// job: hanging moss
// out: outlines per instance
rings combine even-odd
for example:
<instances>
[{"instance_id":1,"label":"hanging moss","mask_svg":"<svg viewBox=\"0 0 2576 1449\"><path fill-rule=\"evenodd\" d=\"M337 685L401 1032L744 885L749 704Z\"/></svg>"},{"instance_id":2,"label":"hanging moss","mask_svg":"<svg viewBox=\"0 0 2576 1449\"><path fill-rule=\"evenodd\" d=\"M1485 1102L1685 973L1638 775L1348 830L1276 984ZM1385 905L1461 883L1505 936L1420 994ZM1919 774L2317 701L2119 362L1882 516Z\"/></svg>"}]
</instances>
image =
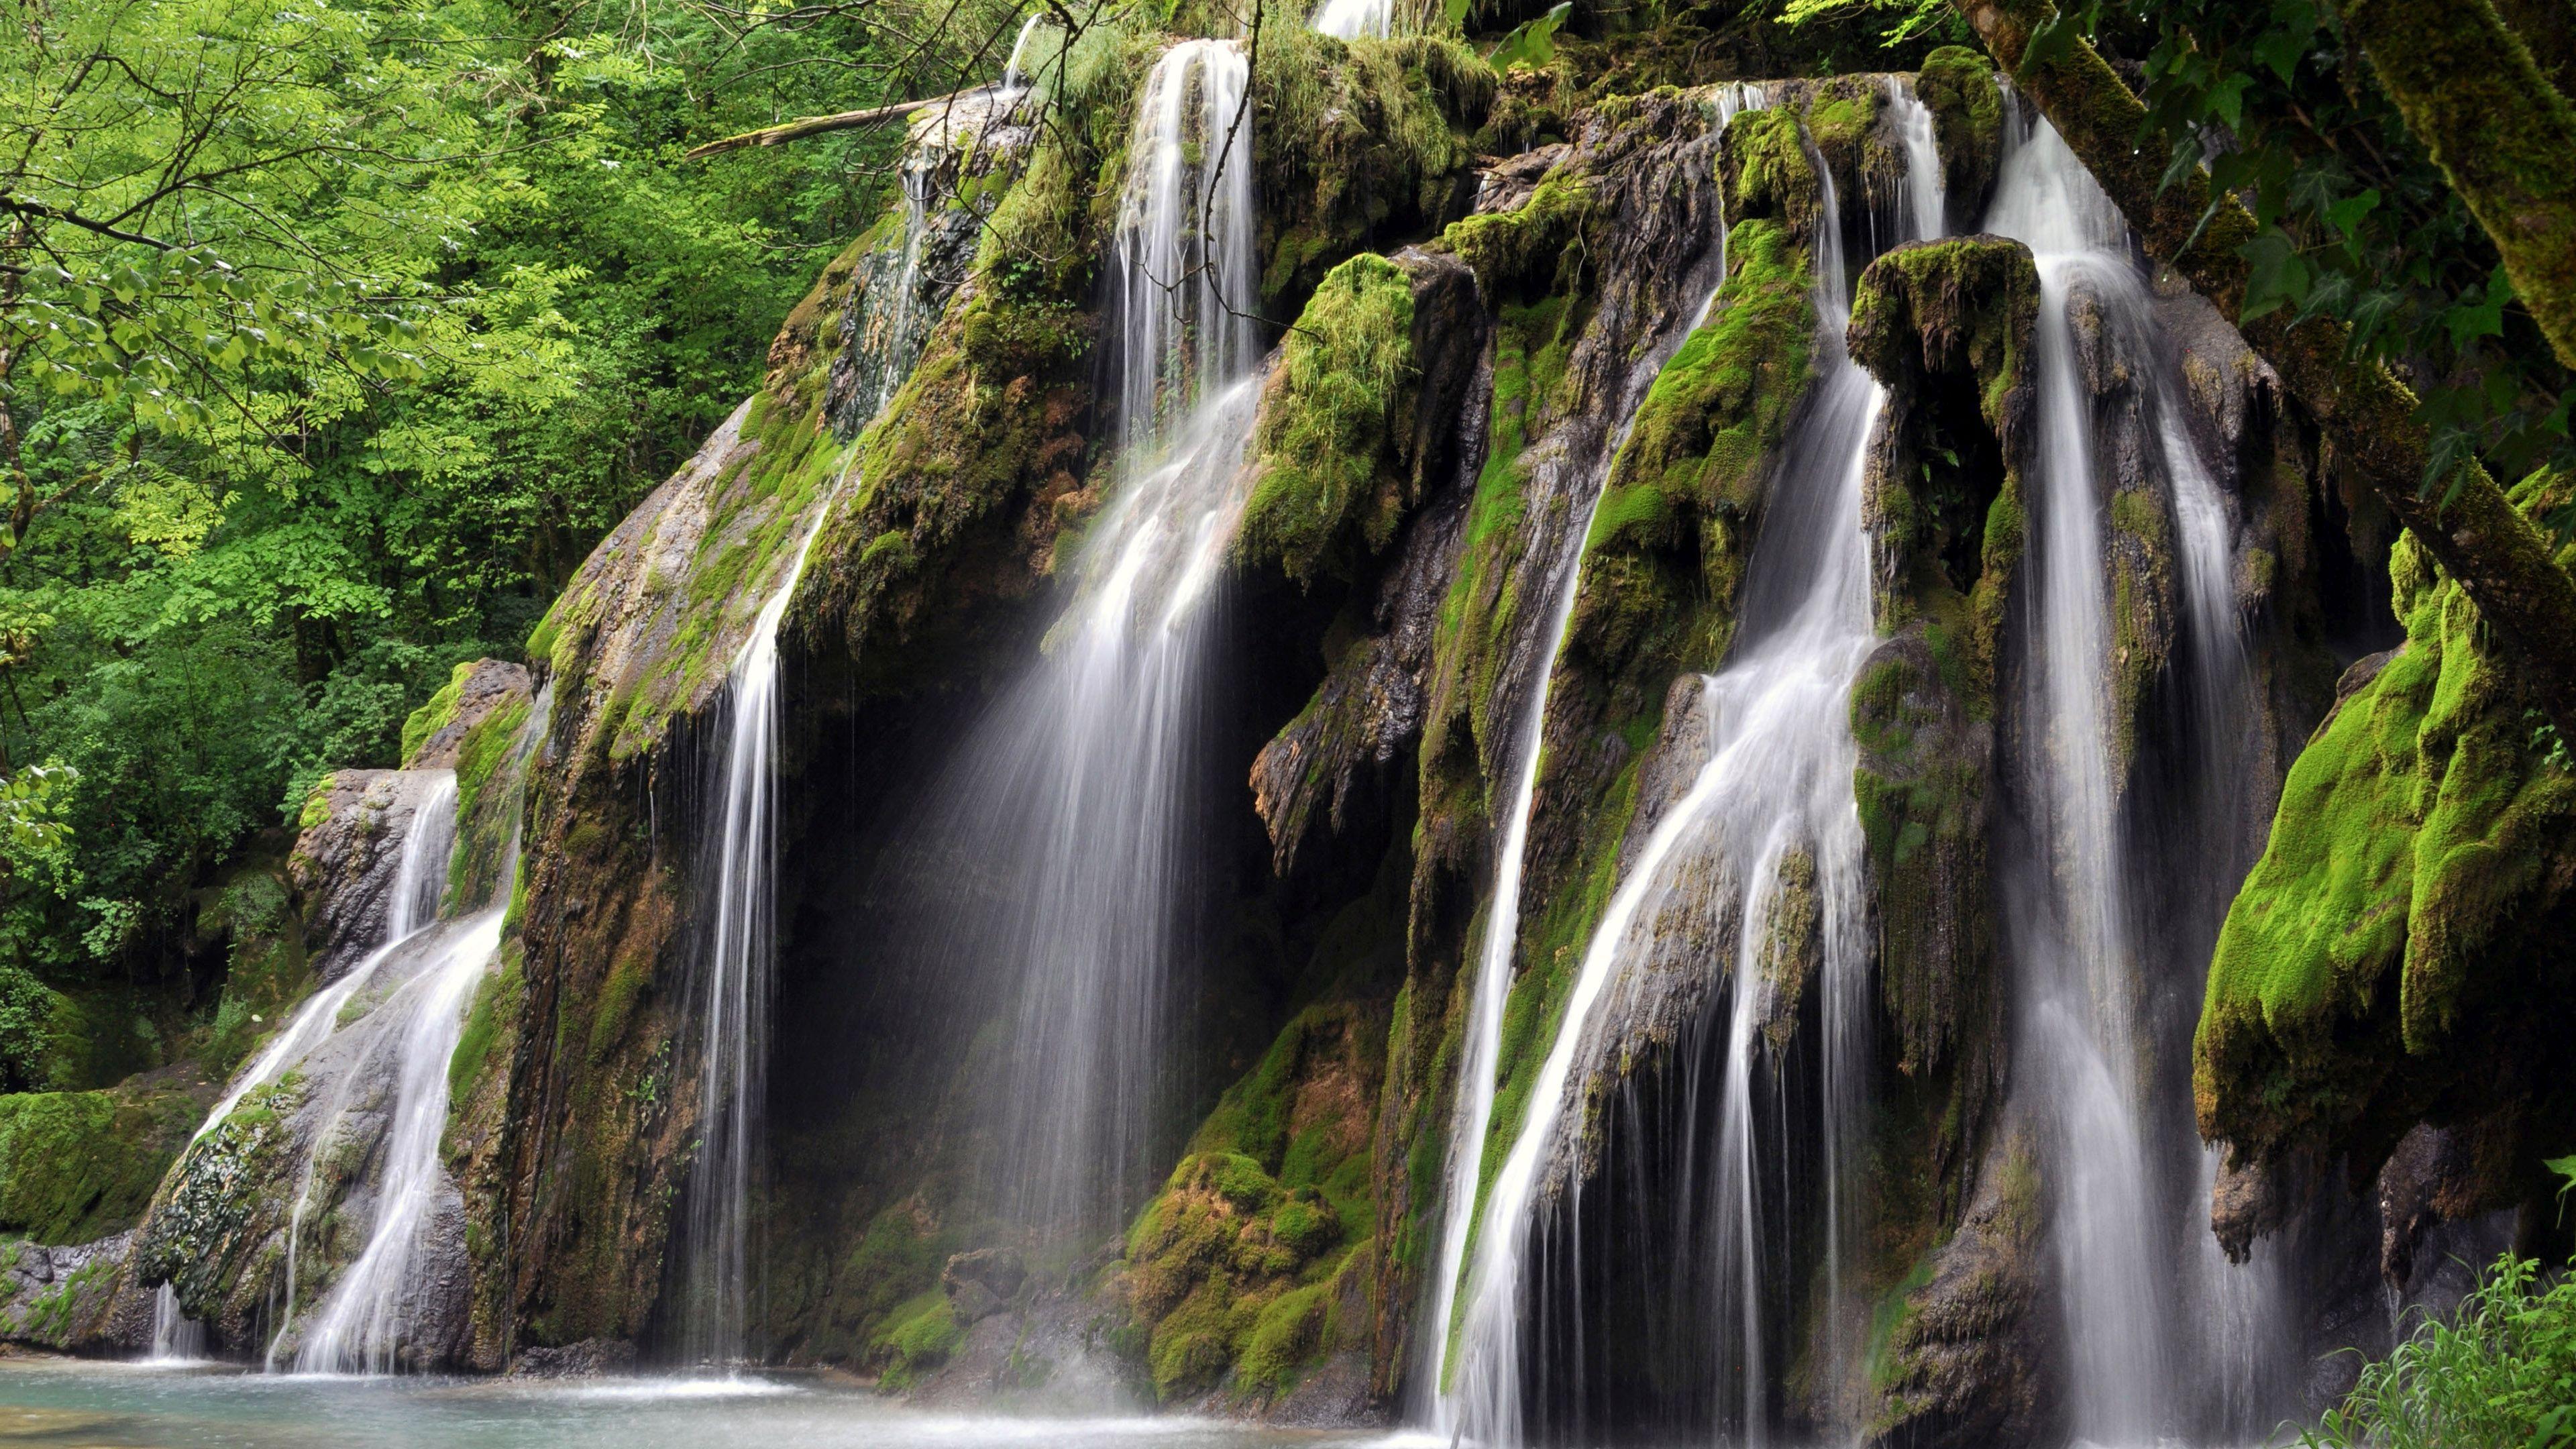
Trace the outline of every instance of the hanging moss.
<instances>
[{"instance_id":1,"label":"hanging moss","mask_svg":"<svg viewBox=\"0 0 2576 1449\"><path fill-rule=\"evenodd\" d=\"M1315 288L1329 269L1358 250L1434 231L1466 209L1474 156L1467 139L1489 110L1495 90L1494 72L1452 36L1416 36L1345 41L1311 31L1301 11L1273 11L1262 32L1252 98L1259 114L1254 139L1259 192L1262 309L1282 318Z\"/></svg>"},{"instance_id":2,"label":"hanging moss","mask_svg":"<svg viewBox=\"0 0 2576 1449\"><path fill-rule=\"evenodd\" d=\"M2469 601L2408 535L2391 553L2396 607L2408 630L2405 645L2340 704L2292 765L2266 849L2229 911L2211 967L2195 1049L2195 1088L2201 1130L2260 1160L2301 1141L2382 1154L2419 1112L2472 1113L2509 1082L2557 1081L2558 1039L2543 1025L2569 985L2559 913L2576 864L2576 779L2563 744L2518 693L2512 671L2498 662ZM2561 505L2576 488L2544 471L2514 490L2526 513ZM2535 1050L2549 1062L2518 1073L2508 1063Z\"/></svg>"},{"instance_id":3,"label":"hanging moss","mask_svg":"<svg viewBox=\"0 0 2576 1449\"><path fill-rule=\"evenodd\" d=\"M1324 572L1341 572L1388 545L1413 500L1392 455L1411 428L1412 384L1418 372L1410 346L1414 309L1411 281L1401 269L1379 256L1365 254L1344 263L1327 276L1282 344L1281 357L1264 396L1252 453L1257 475L1235 546L1248 563L1279 563L1292 578L1308 583Z\"/></svg>"}]
</instances>

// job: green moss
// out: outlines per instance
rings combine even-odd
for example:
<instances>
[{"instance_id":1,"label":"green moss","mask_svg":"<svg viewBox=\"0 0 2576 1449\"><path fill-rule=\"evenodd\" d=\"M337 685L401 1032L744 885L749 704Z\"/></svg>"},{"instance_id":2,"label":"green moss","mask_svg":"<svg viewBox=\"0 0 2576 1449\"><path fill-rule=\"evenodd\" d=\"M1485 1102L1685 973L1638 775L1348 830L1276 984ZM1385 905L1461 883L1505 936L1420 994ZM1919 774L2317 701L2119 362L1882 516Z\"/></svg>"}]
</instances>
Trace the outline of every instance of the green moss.
<instances>
[{"instance_id":1,"label":"green moss","mask_svg":"<svg viewBox=\"0 0 2576 1449\"><path fill-rule=\"evenodd\" d=\"M653 973L651 957L639 952L629 952L614 959L591 1010L585 1055L594 1066L602 1062L622 1043L636 1006L651 983Z\"/></svg>"},{"instance_id":2,"label":"green moss","mask_svg":"<svg viewBox=\"0 0 2576 1449\"><path fill-rule=\"evenodd\" d=\"M1725 214L1739 225L1745 220L1759 218L1783 222L1801 241L1810 235L1820 208L1820 184L1795 112L1786 109L1766 108L1740 113L1730 120L1723 136L1720 157L1721 183L1726 202Z\"/></svg>"},{"instance_id":3,"label":"green moss","mask_svg":"<svg viewBox=\"0 0 2576 1449\"><path fill-rule=\"evenodd\" d=\"M223 931L229 937L228 966L216 1015L198 1055L213 1075L227 1075L264 1036L283 1025L290 1010L310 985L302 922L292 909L284 882L269 869L250 869L238 875L219 898L213 921L201 917L201 927Z\"/></svg>"},{"instance_id":4,"label":"green moss","mask_svg":"<svg viewBox=\"0 0 2576 1449\"><path fill-rule=\"evenodd\" d=\"M964 1328L957 1322L952 1304L943 1292L934 1286L895 1308L871 1342L884 1361L880 1382L887 1389L904 1389L945 1362L963 1340Z\"/></svg>"},{"instance_id":5,"label":"green moss","mask_svg":"<svg viewBox=\"0 0 2576 1449\"><path fill-rule=\"evenodd\" d=\"M1413 498L1399 456L1411 429L1417 367L1413 353L1414 300L1409 276L1382 257L1363 253L1328 274L1282 343L1280 362L1266 391L1252 453L1258 477L1237 535L1237 551L1251 563L1277 563L1293 578L1307 583L1324 573L1344 573L1388 545Z\"/></svg>"},{"instance_id":6,"label":"green moss","mask_svg":"<svg viewBox=\"0 0 2576 1449\"><path fill-rule=\"evenodd\" d=\"M451 910L479 906L499 885L510 846L517 833L521 783L514 768L533 706L528 699L514 698L484 714L459 740L455 767L457 837L450 856L447 902Z\"/></svg>"},{"instance_id":7,"label":"green moss","mask_svg":"<svg viewBox=\"0 0 2576 1449\"><path fill-rule=\"evenodd\" d=\"M2484 640L2475 607L2408 536L2391 552L2397 609L2408 630L2404 647L2335 710L2291 766L2267 847L2229 910L2211 967L2195 1051L2195 1086L2202 1131L2262 1156L2298 1139L2328 1139L2375 1116L2397 1120L2372 1129L2392 1137L2434 1082L2488 1070L2445 1055L2476 1018L2503 1030L2526 1009L2505 985L2544 971L2556 943L2530 940L2566 889L2576 828L2576 774L2526 712L2512 675ZM2571 490L2546 472L2515 490L2526 512L2554 506Z\"/></svg>"},{"instance_id":8,"label":"green moss","mask_svg":"<svg viewBox=\"0 0 2576 1449\"><path fill-rule=\"evenodd\" d=\"M491 1050L504 1031L514 1030L525 1000L523 954L515 940L504 948L500 969L488 973L478 985L449 1066L450 1103L459 1110L469 1100L491 1060Z\"/></svg>"},{"instance_id":9,"label":"green moss","mask_svg":"<svg viewBox=\"0 0 2576 1449\"><path fill-rule=\"evenodd\" d=\"M1467 134L1483 121L1495 92L1495 73L1455 37L1416 35L1345 42L1313 32L1295 8L1265 15L1252 97L1263 121L1254 131L1255 166L1261 181L1262 303L1271 316L1289 316L1335 263L1381 238L1427 235L1464 209L1474 152Z\"/></svg>"},{"instance_id":10,"label":"green moss","mask_svg":"<svg viewBox=\"0 0 2576 1449\"><path fill-rule=\"evenodd\" d=\"M88 1242L121 1230L137 1220L194 1126L199 1108L182 1093L94 1091L0 1095L0 1227L48 1244Z\"/></svg>"},{"instance_id":11,"label":"green moss","mask_svg":"<svg viewBox=\"0 0 2576 1449\"><path fill-rule=\"evenodd\" d=\"M1674 667L1713 667L1731 641L1734 611L1768 468L1810 380L1814 318L1807 254L1778 222L1755 219L1737 224L1729 238L1729 275L1704 322L1666 363L1635 416L1591 527L1577 626L1582 645L1614 673L1636 667L1667 678ZM1639 677L1624 704L1629 712L1660 693L1661 681ZM1649 639L1660 637L1651 662L1635 658ZM1665 555L1675 555L1672 578L1656 565Z\"/></svg>"},{"instance_id":12,"label":"green moss","mask_svg":"<svg viewBox=\"0 0 2576 1449\"><path fill-rule=\"evenodd\" d=\"M1993 67L1982 53L1962 46L1945 46L1931 52L1922 62L1915 80L1916 96L1932 114L1936 140L1943 166L1946 193L1957 210L1972 213L1980 208L1993 179L2000 152L2003 100Z\"/></svg>"},{"instance_id":13,"label":"green moss","mask_svg":"<svg viewBox=\"0 0 2576 1449\"><path fill-rule=\"evenodd\" d=\"M1367 1071L1385 1049L1359 1005L1341 1002L1311 1006L1294 1017L1259 1063L1229 1090L1193 1139L1188 1154L1128 1231L1124 1271L1130 1333L1164 1402L1214 1388L1232 1372L1238 1396L1282 1394L1335 1340L1318 1285L1337 1272L1364 1269L1353 1230L1374 1215L1370 1151L1377 1094Z\"/></svg>"},{"instance_id":14,"label":"green moss","mask_svg":"<svg viewBox=\"0 0 2576 1449\"><path fill-rule=\"evenodd\" d=\"M1474 214L1448 226L1441 242L1476 271L1481 289L1489 298L1510 296L1534 286L1547 293L1570 293L1579 281L1583 249L1573 245L1595 216L1589 177L1553 172L1542 180L1518 209Z\"/></svg>"},{"instance_id":15,"label":"green moss","mask_svg":"<svg viewBox=\"0 0 2576 1449\"><path fill-rule=\"evenodd\" d=\"M1330 1284L1318 1284L1282 1293L1259 1312L1237 1369L1238 1382L1276 1395L1286 1393L1327 1340L1326 1329L1332 1306Z\"/></svg>"},{"instance_id":16,"label":"green moss","mask_svg":"<svg viewBox=\"0 0 2576 1449\"><path fill-rule=\"evenodd\" d=\"M463 686L475 668L471 661L455 665L447 682L422 705L406 718L401 735L401 758L407 762L416 757L422 745L433 735L453 722L458 709Z\"/></svg>"}]
</instances>

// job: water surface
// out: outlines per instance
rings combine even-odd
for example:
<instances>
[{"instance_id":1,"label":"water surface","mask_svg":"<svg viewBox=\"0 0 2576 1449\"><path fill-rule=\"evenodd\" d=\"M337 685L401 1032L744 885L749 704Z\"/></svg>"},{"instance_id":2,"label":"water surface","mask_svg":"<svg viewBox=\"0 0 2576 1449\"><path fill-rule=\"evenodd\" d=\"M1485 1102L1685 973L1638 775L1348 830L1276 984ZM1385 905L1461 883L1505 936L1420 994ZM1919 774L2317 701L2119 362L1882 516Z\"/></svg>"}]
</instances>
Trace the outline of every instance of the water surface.
<instances>
[{"instance_id":1,"label":"water surface","mask_svg":"<svg viewBox=\"0 0 2576 1449\"><path fill-rule=\"evenodd\" d=\"M0 1361L0 1445L92 1449L508 1449L842 1449L1258 1449L1330 1449L1388 1442L1382 1433L1316 1433L1177 1417L1056 1419L966 1415L904 1408L838 1378L794 1375L742 1380L605 1379L550 1381L278 1375L64 1360Z\"/></svg>"}]
</instances>

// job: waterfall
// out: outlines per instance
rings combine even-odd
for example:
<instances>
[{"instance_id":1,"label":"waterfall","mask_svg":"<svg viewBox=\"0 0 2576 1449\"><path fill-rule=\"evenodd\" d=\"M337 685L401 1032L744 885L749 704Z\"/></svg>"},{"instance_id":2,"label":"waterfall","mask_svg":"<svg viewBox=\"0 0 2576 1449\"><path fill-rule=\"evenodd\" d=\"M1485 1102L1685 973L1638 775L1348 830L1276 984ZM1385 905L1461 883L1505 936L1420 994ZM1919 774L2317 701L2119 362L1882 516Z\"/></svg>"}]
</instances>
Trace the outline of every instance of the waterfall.
<instances>
[{"instance_id":1,"label":"waterfall","mask_svg":"<svg viewBox=\"0 0 2576 1449\"><path fill-rule=\"evenodd\" d=\"M205 1325L183 1315L174 1285L164 1282L156 1292L154 1303L154 1322L147 1362L168 1365L185 1365L205 1362L207 1358Z\"/></svg>"},{"instance_id":2,"label":"waterfall","mask_svg":"<svg viewBox=\"0 0 2576 1449\"><path fill-rule=\"evenodd\" d=\"M778 629L828 511L828 492L805 526L793 562L757 615L727 677L725 747L718 758L717 805L702 860L714 863L712 907L691 993L699 1044L699 1143L690 1168L684 1242L688 1292L682 1316L684 1356L691 1362L732 1366L746 1357L750 1267L750 1195L761 1130L776 953L776 786L780 718Z\"/></svg>"},{"instance_id":3,"label":"waterfall","mask_svg":"<svg viewBox=\"0 0 2576 1449\"><path fill-rule=\"evenodd\" d=\"M401 1366L397 1354L412 1343L419 1281L413 1267L435 1213L463 1211L440 1160L440 1141L448 1119L450 1061L462 1031L466 1004L499 950L505 905L497 902L458 924L429 963L377 1011L400 1014L385 1038L396 1051L395 1103L377 1169L374 1219L367 1246L333 1284L315 1322L307 1329L294 1363L299 1373L388 1373Z\"/></svg>"},{"instance_id":4,"label":"waterfall","mask_svg":"<svg viewBox=\"0 0 2576 1449\"><path fill-rule=\"evenodd\" d=\"M1033 85L1032 76L1022 67L1032 39L1039 28L1054 18L1048 11L1040 10L1029 15L1020 28L1007 61L999 92L1005 98L1015 99L1027 92Z\"/></svg>"},{"instance_id":5,"label":"waterfall","mask_svg":"<svg viewBox=\"0 0 2576 1449\"><path fill-rule=\"evenodd\" d=\"M2152 1010L2151 919L2179 938L2195 986L2226 902L2251 859L2250 842L2231 838L2232 801L2251 769L2252 678L2234 596L2233 518L2185 425L2187 401L2121 216L2050 126L2015 114L1987 227L2031 246L2042 282L2036 338L2038 451L2032 470L2038 590L2030 596L2023 718L2015 746L2033 796L2018 895L2007 922L2020 961L2022 1094L2051 1129L2052 1216L2076 1433L2096 1442L2142 1444L2179 1431L2257 1436L2268 1427L2266 1393L2298 1351L2279 1315L2283 1293L2269 1248L2251 1265L2230 1267L2201 1221L2217 1158L2165 1145L2190 1142L2188 1084L2169 1063L2187 1057L2189 1021L2162 1022ZM2189 676L2182 695L2192 725L2178 742L2191 785L2176 802L2130 801L2113 749L2113 634L2101 517L2108 488L2076 335L2077 310L2135 372L2150 462L2170 490ZM2164 802L2187 812L2179 880L2161 883L2128 855L2129 814Z\"/></svg>"},{"instance_id":6,"label":"waterfall","mask_svg":"<svg viewBox=\"0 0 2576 1449\"><path fill-rule=\"evenodd\" d=\"M1312 15L1311 28L1317 32L1347 40L1362 37L1384 38L1393 33L1395 0L1325 0Z\"/></svg>"},{"instance_id":7,"label":"waterfall","mask_svg":"<svg viewBox=\"0 0 2576 1449\"><path fill-rule=\"evenodd\" d=\"M1525 855L1540 768L1542 737L1556 660L1572 619L1583 552L1601 496L1597 479L1582 526L1571 534L1572 546L1550 577L1551 608L1533 688L1514 727L1515 781L1505 809L1488 910L1470 995L1444 1179L1444 1201L1431 1311L1426 1320L1423 1382L1430 1386L1426 1408L1437 1432L1455 1432L1455 1399L1448 1390L1449 1348L1475 1212L1482 1154L1498 1090L1497 1065L1518 940ZM1767 94L1752 86L1733 83L1717 90L1715 127L1720 133L1737 114L1767 105ZM1715 281L1694 316L1691 331L1704 322L1726 277L1725 221L1719 217ZM1604 453L1605 467L1618 456L1632 413ZM1340 1L1333 0L1318 18L1318 29Z\"/></svg>"},{"instance_id":8,"label":"waterfall","mask_svg":"<svg viewBox=\"0 0 2576 1449\"><path fill-rule=\"evenodd\" d=\"M1001 766L1025 830L1007 876L1025 894L1012 929L1022 991L1008 1086L1005 1199L1015 1220L1031 1227L1121 1213L1142 1184L1163 1099L1170 971L1195 941L1205 880L1195 863L1210 697L1203 677L1215 622L1206 603L1243 504L1240 465L1257 398L1258 330L1248 61L1234 42L1198 40L1176 43L1154 65L1140 95L1114 251L1122 478L1078 561L1075 600L1049 634L1049 654L997 721L1010 743Z\"/></svg>"},{"instance_id":9,"label":"waterfall","mask_svg":"<svg viewBox=\"0 0 2576 1449\"><path fill-rule=\"evenodd\" d=\"M371 980L397 947L434 921L448 874L448 858L456 830L457 783L452 770L419 772L431 777L411 813L386 898L384 933L378 946L342 975L309 998L203 1121L193 1137L200 1138L220 1124L248 1093L275 1080L332 1032L344 1005Z\"/></svg>"},{"instance_id":10,"label":"waterfall","mask_svg":"<svg viewBox=\"0 0 2576 1449\"><path fill-rule=\"evenodd\" d=\"M1719 1384L1718 1429L1742 1444L1768 1438L1768 1398L1790 1365L1775 1357L1764 1309L1786 1286L1765 1281L1773 1234L1790 1224L1768 1220L1764 1126L1754 1110L1757 1031L1774 1002L1764 949L1774 911L1795 909L1784 892L1812 892L1821 938L1826 1087L1820 1133L1828 1166L1825 1202L1829 1297L1838 1299L1836 1244L1842 1233L1836 1169L1853 1133L1867 977L1862 923L1861 832L1850 788L1856 755L1846 701L1856 670L1875 646L1861 501L1867 446L1885 395L1842 349L1849 306L1838 202L1824 167L1815 242L1817 383L1771 491L1733 659L1700 692L1710 754L1686 793L1658 822L1606 908L1579 964L1558 1029L1530 1093L1528 1115L1485 1200L1452 1368L1450 1433L1485 1445L1512 1446L1524 1439L1525 1326L1545 1168L1559 1136L1579 1049L1612 982L1651 945L1658 919L1688 888L1694 861L1713 861L1738 937L1723 1014L1724 1050L1709 1198L1697 1214L1719 1295L1708 1359ZM1911 124L1918 103L1901 91L1891 96L1914 175L1938 175L1926 124ZM1939 229L1940 208L1921 201L1919 184L1896 199L1900 236ZM1767 1115L1785 1150L1792 1131L1784 1106Z\"/></svg>"},{"instance_id":11,"label":"waterfall","mask_svg":"<svg viewBox=\"0 0 2576 1449\"><path fill-rule=\"evenodd\" d=\"M382 1374L407 1366L402 1356L436 1357L439 1346L420 1344L421 1296L438 1288L420 1272L420 1258L438 1217L453 1218L461 1235L462 1201L444 1169L440 1148L450 1112L450 1063L463 1030L466 1006L498 954L517 867L516 808L495 897L472 916L440 926L426 962L366 1018L374 1037L365 1049L367 1060L392 1051L392 1117L374 1161L374 1208L366 1246L332 1284L316 1318L306 1328L294 1363L298 1372ZM334 1106L316 1137L290 1230L287 1305L294 1306L293 1251L311 1195L315 1162L365 1071L352 1070L340 1076ZM550 683L536 698L496 782L516 795L523 785L527 762L549 730L552 692Z\"/></svg>"},{"instance_id":12,"label":"waterfall","mask_svg":"<svg viewBox=\"0 0 2576 1449\"><path fill-rule=\"evenodd\" d=\"M1226 552L1244 504L1242 460L1258 399L1260 348L1248 59L1234 41L1184 40L1167 48L1140 87L1116 223L1104 262L1103 403L1114 410L1115 463L1099 470L1105 503L1062 544L1065 599L1036 659L998 691L919 792L880 860L901 924L886 933L905 975L964 983L991 1011L974 1057L991 1133L977 1186L1004 1223L1040 1237L1112 1226L1169 1167L1176 966L1203 958L1223 852L1209 849L1228 764L1212 750Z\"/></svg>"}]
</instances>

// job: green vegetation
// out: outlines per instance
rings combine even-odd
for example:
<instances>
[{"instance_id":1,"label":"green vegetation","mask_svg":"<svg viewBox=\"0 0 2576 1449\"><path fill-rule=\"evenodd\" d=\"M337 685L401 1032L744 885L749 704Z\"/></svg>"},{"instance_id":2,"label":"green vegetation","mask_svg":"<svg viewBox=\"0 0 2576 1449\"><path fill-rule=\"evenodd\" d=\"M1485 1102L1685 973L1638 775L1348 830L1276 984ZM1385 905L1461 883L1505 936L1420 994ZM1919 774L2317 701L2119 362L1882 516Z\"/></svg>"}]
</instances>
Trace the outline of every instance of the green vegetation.
<instances>
[{"instance_id":1,"label":"green vegetation","mask_svg":"<svg viewBox=\"0 0 2576 1449\"><path fill-rule=\"evenodd\" d=\"M0 1232L21 1234L46 1245L87 1242L133 1225L196 1124L203 1109L184 1092L92 1091L0 1095Z\"/></svg>"},{"instance_id":2,"label":"green vegetation","mask_svg":"<svg viewBox=\"0 0 2576 1449\"><path fill-rule=\"evenodd\" d=\"M33 11L0 42L0 125L28 143L0 165L0 515L0 807L0 1059L34 980L66 992L89 980L133 981L166 1026L185 1030L178 958L199 896L263 829L289 824L327 769L392 764L436 719L418 712L458 660L512 654L586 551L760 379L764 350L818 265L881 211L893 134L858 132L687 163L686 146L772 119L866 103L852 85L934 95L986 70L982 30L1012 23L995 5L952 7L952 34L879 52L879 24L912 14L762 18L680 0L632 10L573 0L527 7L376 0L312 10L237 0L114 1Z\"/></svg>"},{"instance_id":3,"label":"green vegetation","mask_svg":"<svg viewBox=\"0 0 2576 1449\"><path fill-rule=\"evenodd\" d=\"M1414 304L1410 280L1401 268L1376 255L1363 253L1329 273L1287 336L1263 406L1253 453L1259 472L1235 545L1248 561L1277 561L1291 577L1306 582L1327 571L1343 571L1387 546L1414 498L1391 453L1411 431Z\"/></svg>"},{"instance_id":4,"label":"green vegetation","mask_svg":"<svg viewBox=\"0 0 2576 1449\"><path fill-rule=\"evenodd\" d=\"M2547 939L2530 939L2564 889L2566 849L2576 834L2576 775L2550 727L2531 718L2511 673L2481 634L2475 607L2408 536L2393 552L2391 570L2407 642L2320 727L2291 769L2267 849L2229 912L2211 968L2194 1063L2202 1128L2258 1154L2410 1106L2407 1073L2440 1065L2448 1050L2516 1014L2511 983L2545 981L2555 954ZM2516 490L2529 512L2559 506L2570 488L2557 474L2539 473Z\"/></svg>"},{"instance_id":5,"label":"green vegetation","mask_svg":"<svg viewBox=\"0 0 2576 1449\"><path fill-rule=\"evenodd\" d=\"M2536 1262L2507 1253L2495 1263L2450 1318L2425 1317L2387 1358L2366 1364L2356 1385L2300 1442L2311 1449L2560 1449L2576 1441L2576 1274L2543 1274Z\"/></svg>"}]
</instances>

